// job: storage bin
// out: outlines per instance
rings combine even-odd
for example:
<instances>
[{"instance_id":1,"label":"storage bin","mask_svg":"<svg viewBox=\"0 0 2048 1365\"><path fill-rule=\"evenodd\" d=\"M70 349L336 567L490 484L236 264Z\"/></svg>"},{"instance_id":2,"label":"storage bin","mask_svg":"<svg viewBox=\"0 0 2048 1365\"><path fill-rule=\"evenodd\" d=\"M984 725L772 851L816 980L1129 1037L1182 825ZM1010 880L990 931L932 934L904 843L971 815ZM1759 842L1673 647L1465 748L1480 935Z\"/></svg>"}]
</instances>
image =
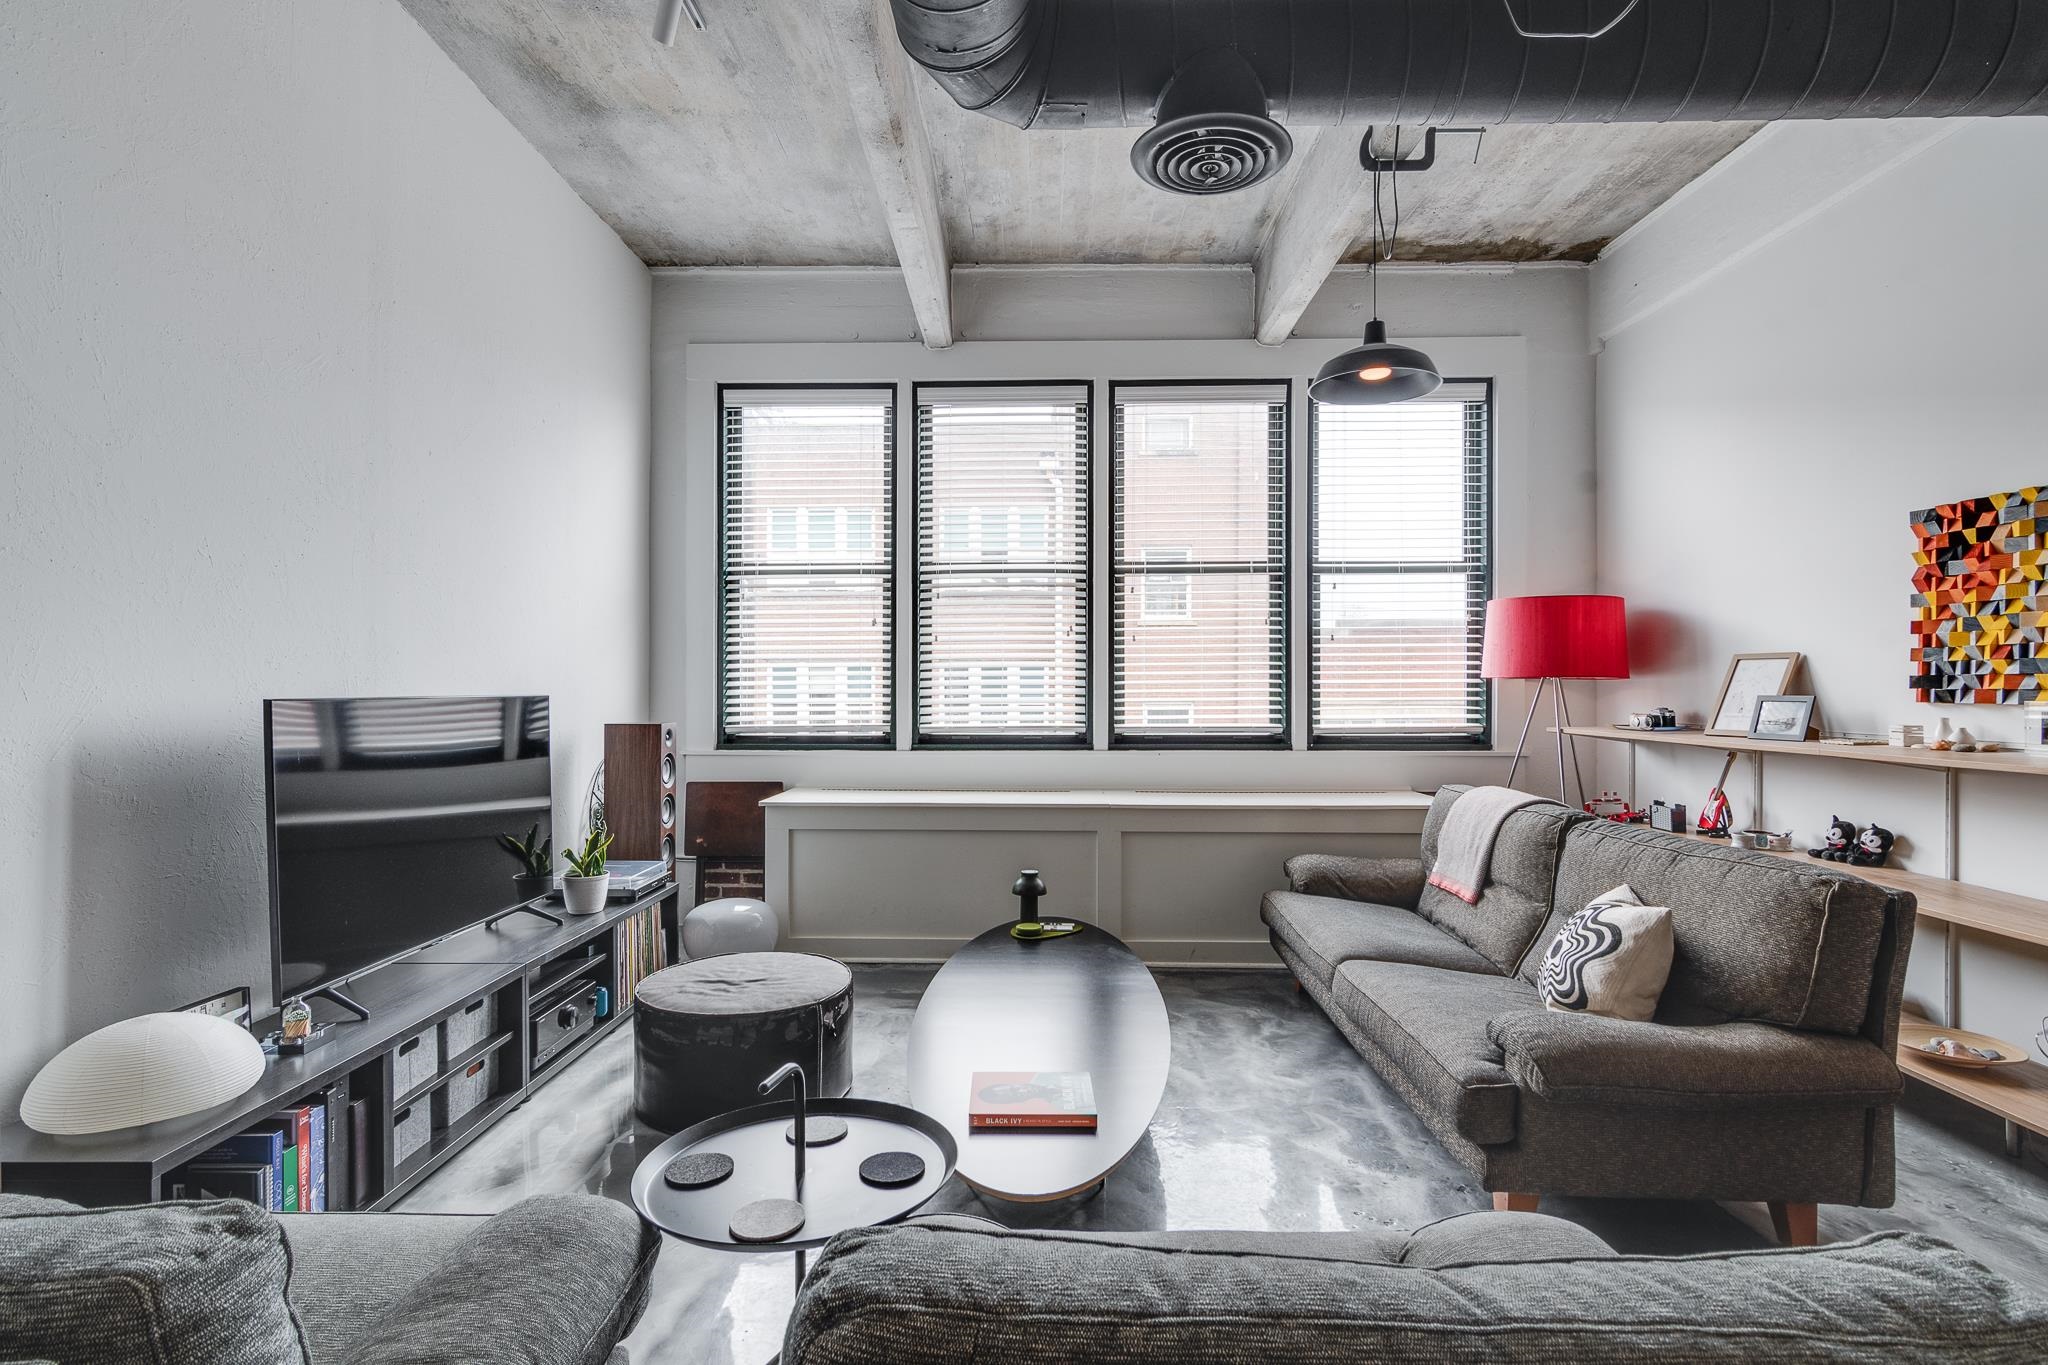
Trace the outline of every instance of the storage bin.
<instances>
[{"instance_id":1,"label":"storage bin","mask_svg":"<svg viewBox=\"0 0 2048 1365\"><path fill-rule=\"evenodd\" d=\"M441 1025L443 1041L442 1064L446 1065L465 1052L487 1040L494 1033L496 1023L495 996L487 995L468 1004L461 1010L447 1017Z\"/></svg>"},{"instance_id":2,"label":"storage bin","mask_svg":"<svg viewBox=\"0 0 2048 1365\"><path fill-rule=\"evenodd\" d=\"M457 1122L484 1104L490 1098L496 1076L499 1054L494 1053L473 1063L464 1072L453 1077L433 1095L435 1128L445 1128Z\"/></svg>"},{"instance_id":3,"label":"storage bin","mask_svg":"<svg viewBox=\"0 0 2048 1365\"><path fill-rule=\"evenodd\" d=\"M434 1078L439 1072L440 1058L437 1046L437 1029L430 1028L400 1042L392 1052L393 1094L402 1096Z\"/></svg>"},{"instance_id":4,"label":"storage bin","mask_svg":"<svg viewBox=\"0 0 2048 1365\"><path fill-rule=\"evenodd\" d=\"M432 1118L430 1104L424 1098L397 1110L393 1118L393 1158L395 1166L402 1168L417 1155L424 1154L431 1136Z\"/></svg>"}]
</instances>

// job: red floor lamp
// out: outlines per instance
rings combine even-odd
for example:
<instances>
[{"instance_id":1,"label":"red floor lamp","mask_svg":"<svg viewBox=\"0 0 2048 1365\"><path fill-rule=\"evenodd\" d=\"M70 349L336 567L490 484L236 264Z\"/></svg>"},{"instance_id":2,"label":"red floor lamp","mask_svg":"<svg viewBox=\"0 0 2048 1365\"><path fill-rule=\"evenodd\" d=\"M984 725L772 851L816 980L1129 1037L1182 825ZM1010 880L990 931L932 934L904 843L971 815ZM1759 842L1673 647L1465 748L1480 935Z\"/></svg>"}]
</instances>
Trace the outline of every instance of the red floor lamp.
<instances>
[{"instance_id":1,"label":"red floor lamp","mask_svg":"<svg viewBox=\"0 0 2048 1365\"><path fill-rule=\"evenodd\" d=\"M1544 690L1550 689L1556 735L1560 798L1570 805L1565 768L1567 737L1562 730L1571 723L1563 681L1629 677L1624 599L1607 595L1562 595L1495 598L1488 602L1481 675L1488 680L1536 680L1538 684L1532 696L1506 784L1513 785ZM1572 765L1583 803L1584 787L1573 742Z\"/></svg>"}]
</instances>

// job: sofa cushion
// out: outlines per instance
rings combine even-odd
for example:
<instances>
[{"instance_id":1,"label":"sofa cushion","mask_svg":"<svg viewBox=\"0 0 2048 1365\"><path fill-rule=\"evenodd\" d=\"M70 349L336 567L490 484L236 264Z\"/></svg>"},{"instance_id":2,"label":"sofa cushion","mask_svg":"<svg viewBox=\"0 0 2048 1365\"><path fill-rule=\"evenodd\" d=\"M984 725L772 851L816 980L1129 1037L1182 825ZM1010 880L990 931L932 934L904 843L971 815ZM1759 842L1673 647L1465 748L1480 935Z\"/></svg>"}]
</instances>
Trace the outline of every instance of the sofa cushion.
<instances>
[{"instance_id":1,"label":"sofa cushion","mask_svg":"<svg viewBox=\"0 0 2048 1365\"><path fill-rule=\"evenodd\" d=\"M1488 1036L1489 1023L1502 1014L1545 1011L1535 989L1519 978L1458 972L1413 965L1355 961L1339 966L1333 990L1333 1004L1398 1067L1413 1087L1468 1140L1481 1144L1505 1143L1515 1137L1516 1085L1504 1067L1502 1051Z\"/></svg>"},{"instance_id":2,"label":"sofa cushion","mask_svg":"<svg viewBox=\"0 0 2048 1365\"><path fill-rule=\"evenodd\" d=\"M1267 892L1261 902L1261 916L1277 938L1318 975L1314 984L1328 988L1340 964L1357 959L1407 963L1495 975L1504 974L1476 951L1412 911L1384 905L1297 893Z\"/></svg>"},{"instance_id":3,"label":"sofa cushion","mask_svg":"<svg viewBox=\"0 0 2048 1365\"><path fill-rule=\"evenodd\" d=\"M2016 1365L2048 1353L2048 1306L1929 1236L1888 1232L1825 1248L1725 1253L1669 1259L1564 1251L1531 1259L1387 1265L1280 1254L1130 1245L1123 1235L1053 1234L1030 1236L925 1223L853 1230L831 1239L800 1292L784 1341L783 1365L1051 1365L1077 1361L1172 1362L1176 1365L1340 1365L1458 1365L1665 1360L1694 1362L1837 1361L1872 1365L1939 1360L1957 1365Z\"/></svg>"},{"instance_id":4,"label":"sofa cushion","mask_svg":"<svg viewBox=\"0 0 2048 1365\"><path fill-rule=\"evenodd\" d=\"M291 1260L278 1220L242 1200L225 1200L98 1209L46 1207L10 1211L0 1232L0 1360L48 1360L70 1365L271 1365L307 1361L307 1350L287 1297Z\"/></svg>"},{"instance_id":5,"label":"sofa cushion","mask_svg":"<svg viewBox=\"0 0 2048 1365\"><path fill-rule=\"evenodd\" d=\"M1495 843L1488 878L1477 903L1471 905L1440 888L1424 887L1417 906L1423 916L1476 950L1503 972L1512 972L1550 914L1559 857L1567 829L1586 818L1550 801L1516 810L1502 824ZM1439 790L1427 814L1421 837L1421 862L1433 867L1447 811L1468 786L1447 786Z\"/></svg>"},{"instance_id":6,"label":"sofa cushion","mask_svg":"<svg viewBox=\"0 0 2048 1365\"><path fill-rule=\"evenodd\" d=\"M1287 858L1284 867L1291 891L1382 904L1414 911L1426 880L1426 870L1419 858L1385 858L1311 853Z\"/></svg>"},{"instance_id":7,"label":"sofa cushion","mask_svg":"<svg viewBox=\"0 0 2048 1365\"><path fill-rule=\"evenodd\" d=\"M1543 1214L1476 1210L1447 1217L1412 1231L1398 1258L1402 1265L1440 1269L1463 1265L1577 1257L1606 1258L1616 1254L1601 1238L1575 1224Z\"/></svg>"},{"instance_id":8,"label":"sofa cushion","mask_svg":"<svg viewBox=\"0 0 2048 1365\"><path fill-rule=\"evenodd\" d=\"M1555 1102L1709 1110L1761 1105L1831 1104L1863 1107L1893 1104L1903 1085L1894 1059L1872 1041L1743 1021L1691 1027L1547 1012L1540 1014L1503 1016L1490 1023L1489 1036L1502 1049L1506 1070L1523 1089Z\"/></svg>"},{"instance_id":9,"label":"sofa cushion","mask_svg":"<svg viewBox=\"0 0 2048 1365\"><path fill-rule=\"evenodd\" d=\"M446 1365L451 1359L489 1361L496 1365L605 1365L619 1341L632 1329L646 1307L650 1275L663 1237L621 1202L589 1195L556 1194L531 1197L474 1225L391 1310L362 1330L343 1359L346 1365Z\"/></svg>"},{"instance_id":10,"label":"sofa cushion","mask_svg":"<svg viewBox=\"0 0 2048 1365\"><path fill-rule=\"evenodd\" d=\"M302 1324L310 1354L315 1362L340 1361L357 1338L432 1272L445 1254L487 1221L484 1215L367 1213L334 1213L283 1220L294 1267L290 1297Z\"/></svg>"},{"instance_id":11,"label":"sofa cushion","mask_svg":"<svg viewBox=\"0 0 2048 1365\"><path fill-rule=\"evenodd\" d=\"M1558 871L1556 898L1559 911L1521 966L1524 978L1534 982L1544 953L1567 913L1624 882L1646 903L1671 908L1674 962L1657 1017L1742 1019L1846 1034L1861 1031L1870 1005L1888 898L1883 889L1829 870L1643 828L1591 820L1571 830Z\"/></svg>"}]
</instances>

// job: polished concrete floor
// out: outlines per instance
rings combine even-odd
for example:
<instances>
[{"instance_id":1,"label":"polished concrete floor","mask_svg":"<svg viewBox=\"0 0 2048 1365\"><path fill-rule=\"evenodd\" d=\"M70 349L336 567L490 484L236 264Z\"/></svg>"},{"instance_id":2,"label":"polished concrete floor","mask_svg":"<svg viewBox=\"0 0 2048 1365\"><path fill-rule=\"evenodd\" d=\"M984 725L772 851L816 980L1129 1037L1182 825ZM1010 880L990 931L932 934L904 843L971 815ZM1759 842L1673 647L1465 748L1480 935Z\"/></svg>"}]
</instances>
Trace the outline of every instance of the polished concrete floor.
<instances>
[{"instance_id":1,"label":"polished concrete floor","mask_svg":"<svg viewBox=\"0 0 2048 1365\"><path fill-rule=\"evenodd\" d=\"M955 1180L927 1209L979 1212L1013 1225L1114 1229L1246 1228L1288 1230L1407 1227L1488 1204L1489 1199L1280 971L1160 971L1159 978L1174 1031L1174 1072L1150 1135L1096 1197L1045 1205L987 1204ZM1822 1208L1822 1240L1843 1240L1882 1228L1911 1228L1944 1237L2002 1273L2048 1292L2048 1169L2037 1144L2018 1162L2005 1157L1997 1121L1915 1083L1899 1116L1899 1202L1888 1210ZM492 1212L541 1191L587 1190L623 1199L638 1159L661 1139L632 1120L632 1043L623 1030L587 1054L421 1186L401 1205L404 1211ZM776 1352L794 1291L791 1257L718 1253L670 1241L657 1267L652 1304L630 1343L636 1365L758 1365ZM1640 1201L1553 1200L1544 1211L1579 1222L1625 1252L1673 1253L1768 1244L1763 1207ZM905 1100L904 1049L912 1013L933 967L857 967L854 1094Z\"/></svg>"}]
</instances>

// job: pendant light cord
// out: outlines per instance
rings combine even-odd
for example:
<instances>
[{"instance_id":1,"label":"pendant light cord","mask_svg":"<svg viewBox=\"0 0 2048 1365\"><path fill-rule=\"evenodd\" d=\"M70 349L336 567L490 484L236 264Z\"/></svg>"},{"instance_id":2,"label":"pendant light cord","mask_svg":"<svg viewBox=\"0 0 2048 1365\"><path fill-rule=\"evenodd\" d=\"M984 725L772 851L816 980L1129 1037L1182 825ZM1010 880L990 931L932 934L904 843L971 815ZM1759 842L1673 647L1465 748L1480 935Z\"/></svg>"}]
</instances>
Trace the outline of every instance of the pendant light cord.
<instances>
[{"instance_id":1,"label":"pendant light cord","mask_svg":"<svg viewBox=\"0 0 2048 1365\"><path fill-rule=\"evenodd\" d=\"M1394 145L1390 160L1392 227L1390 232L1382 206L1380 160L1375 156L1371 177L1372 203L1370 217L1372 239L1369 266L1373 317L1378 318L1377 295L1377 274L1379 263L1392 261L1398 240L1400 213L1398 184L1399 172L1400 134L1399 124L1393 128Z\"/></svg>"}]
</instances>

